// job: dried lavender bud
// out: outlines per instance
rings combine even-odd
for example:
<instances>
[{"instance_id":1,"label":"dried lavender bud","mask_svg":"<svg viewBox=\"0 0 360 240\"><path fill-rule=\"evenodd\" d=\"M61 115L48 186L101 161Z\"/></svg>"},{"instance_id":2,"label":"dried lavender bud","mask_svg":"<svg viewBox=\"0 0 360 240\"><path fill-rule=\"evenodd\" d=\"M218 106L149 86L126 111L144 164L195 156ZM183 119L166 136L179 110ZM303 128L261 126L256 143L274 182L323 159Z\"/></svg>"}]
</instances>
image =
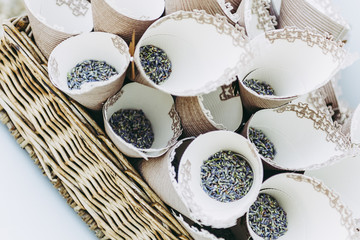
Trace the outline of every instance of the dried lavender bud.
<instances>
[{"instance_id":1,"label":"dried lavender bud","mask_svg":"<svg viewBox=\"0 0 360 240\"><path fill-rule=\"evenodd\" d=\"M105 81L118 73L115 68L108 64L104 61L92 60L87 60L78 64L67 74L68 86L69 89L80 89L83 84L88 82Z\"/></svg>"},{"instance_id":2,"label":"dried lavender bud","mask_svg":"<svg viewBox=\"0 0 360 240\"><path fill-rule=\"evenodd\" d=\"M288 228L287 215L283 208L279 204L276 199L271 196L267 194L262 193L258 195L257 199L251 206L249 210L248 215L249 223L251 228L256 234L264 239L269 240L277 239L282 236L286 233Z\"/></svg>"},{"instance_id":3,"label":"dried lavender bud","mask_svg":"<svg viewBox=\"0 0 360 240\"><path fill-rule=\"evenodd\" d=\"M238 153L231 151L219 151L204 161L201 167L201 187L210 197L222 202L230 202L238 200L245 196L249 191L253 183L254 174L252 169L248 162Z\"/></svg>"},{"instance_id":4,"label":"dried lavender bud","mask_svg":"<svg viewBox=\"0 0 360 240\"><path fill-rule=\"evenodd\" d=\"M156 84L160 84L164 82L170 75L172 71L172 65L166 53L161 49L152 45L146 45L141 47L140 46L140 51L139 55L141 64L147 76Z\"/></svg>"},{"instance_id":5,"label":"dried lavender bud","mask_svg":"<svg viewBox=\"0 0 360 240\"><path fill-rule=\"evenodd\" d=\"M151 123L146 117L142 110L130 109L121 109L115 113L110 117L109 123L114 132L127 142L133 145L138 148L142 149L146 149L151 147L153 143L154 139L154 134L151 125Z\"/></svg>"},{"instance_id":6,"label":"dried lavender bud","mask_svg":"<svg viewBox=\"0 0 360 240\"><path fill-rule=\"evenodd\" d=\"M245 86L251 89L257 93L257 94L262 95L274 95L275 93L273 88L268 84L264 82L260 82L259 80L255 79L245 79L242 81Z\"/></svg>"},{"instance_id":7,"label":"dried lavender bud","mask_svg":"<svg viewBox=\"0 0 360 240\"><path fill-rule=\"evenodd\" d=\"M274 145L264 133L260 130L250 127L249 130L249 137L250 141L254 144L258 151L264 158L269 158L267 159L273 160L276 154L276 151Z\"/></svg>"}]
</instances>

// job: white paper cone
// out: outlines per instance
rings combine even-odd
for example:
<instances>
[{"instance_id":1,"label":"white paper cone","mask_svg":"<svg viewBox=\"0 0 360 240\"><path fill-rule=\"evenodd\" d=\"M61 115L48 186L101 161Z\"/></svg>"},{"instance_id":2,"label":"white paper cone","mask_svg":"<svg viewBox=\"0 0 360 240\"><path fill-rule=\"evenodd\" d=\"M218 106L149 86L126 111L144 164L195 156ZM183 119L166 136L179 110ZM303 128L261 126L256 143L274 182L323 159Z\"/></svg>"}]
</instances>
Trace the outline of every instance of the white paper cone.
<instances>
[{"instance_id":1,"label":"white paper cone","mask_svg":"<svg viewBox=\"0 0 360 240\"><path fill-rule=\"evenodd\" d=\"M340 128L334 125L332 121L328 119L324 113L314 111L305 104L299 103L298 105L290 104L280 108L272 110L268 109L259 111L254 114L247 124L247 136L249 136L249 128L251 127L262 131L274 145L276 153L273 160L262 157L263 161L272 167L279 169L295 171L300 171L309 169L320 168L330 164L333 159L338 158L345 154L350 148L350 143L346 136L343 135Z\"/></svg>"},{"instance_id":2,"label":"white paper cone","mask_svg":"<svg viewBox=\"0 0 360 240\"><path fill-rule=\"evenodd\" d=\"M350 211L339 198L337 194L320 181L314 179L303 175L291 173L277 174L264 182L261 191L269 194L276 199L287 214L288 222L288 231L278 239L291 240L300 240L307 239L311 240L324 239L358 239L359 235L356 231L355 223ZM262 239L250 230L251 237L255 240Z\"/></svg>"},{"instance_id":3,"label":"white paper cone","mask_svg":"<svg viewBox=\"0 0 360 240\"><path fill-rule=\"evenodd\" d=\"M130 56L127 44L118 36L108 33L93 32L79 35L68 39L57 46L50 55L48 65L50 79L55 86L72 98L84 106L94 110L98 110L102 108L102 104L109 97L116 93L121 87L125 77L125 73L130 61ZM80 89L69 89L67 83L67 74L79 63L87 60L98 60L104 61L115 68L118 74L105 81L93 82L82 84Z\"/></svg>"},{"instance_id":4,"label":"white paper cone","mask_svg":"<svg viewBox=\"0 0 360 240\"><path fill-rule=\"evenodd\" d=\"M254 201L258 195L263 176L263 169L259 157L245 138L238 134L228 131L214 131L199 136L190 144L182 156L179 168L179 176L178 180L182 196L186 205L190 211L192 220L215 228L227 228L236 225L237 219L243 215ZM236 201L226 203L220 202L210 197L201 187L200 170L204 160L206 160L212 155L222 150L228 150L236 152L244 156L252 168L254 175L254 180L248 193L242 198Z\"/></svg>"},{"instance_id":5,"label":"white paper cone","mask_svg":"<svg viewBox=\"0 0 360 240\"><path fill-rule=\"evenodd\" d=\"M350 121L350 132L351 142L356 144L360 144L360 105L358 105L353 114Z\"/></svg>"},{"instance_id":6,"label":"white paper cone","mask_svg":"<svg viewBox=\"0 0 360 240\"><path fill-rule=\"evenodd\" d=\"M242 30L235 27L228 23L224 18L211 16L202 11L188 12L180 11L164 17L158 20L149 27L137 44L134 56L134 60L142 80L154 87L170 94L177 96L194 96L208 93L215 90L220 86L230 84L233 80L236 74L235 67L246 58L249 54L245 48L246 39ZM164 50L172 64L172 72L165 82L158 85L153 82L145 73L141 65L139 56L140 46L152 45Z\"/></svg>"},{"instance_id":7,"label":"white paper cone","mask_svg":"<svg viewBox=\"0 0 360 240\"><path fill-rule=\"evenodd\" d=\"M326 185L330 187L339 194L341 199L349 208L353 213L353 217L360 220L360 191L355 185L360 181L360 177L358 171L360 168L360 156L356 156L352 157L346 157L342 159L334 164L321 169L305 171L305 175L313 177L323 181Z\"/></svg>"},{"instance_id":8,"label":"white paper cone","mask_svg":"<svg viewBox=\"0 0 360 240\"><path fill-rule=\"evenodd\" d=\"M251 39L258 35L265 32L265 31L274 30L277 24L276 17L271 14L270 8L271 6L269 1L265 0L242 0L238 10L238 15L241 16L239 22L241 25L245 27L247 34Z\"/></svg>"},{"instance_id":9,"label":"white paper cone","mask_svg":"<svg viewBox=\"0 0 360 240\"><path fill-rule=\"evenodd\" d=\"M61 42L69 37L83 33L90 32L93 28L91 5L88 1L84 0L77 1L69 0L60 0L56 1L42 0L25 0L24 2L27 9L29 18L36 43L39 48L44 55L44 56L48 58L52 50Z\"/></svg>"},{"instance_id":10,"label":"white paper cone","mask_svg":"<svg viewBox=\"0 0 360 240\"><path fill-rule=\"evenodd\" d=\"M345 63L348 54L342 47L342 43L330 40L319 34L306 30L301 30L294 28L287 28L285 29L270 31L259 35L250 41L250 46L254 55L253 61L244 69L239 69L238 76L242 87L246 88L242 83L243 79L248 78L257 77L260 82L268 82L275 90L275 94L279 99L290 98L303 95L313 91L326 84ZM247 97L241 97L245 105L257 109L261 108L254 103L252 107L250 100L246 105ZM270 96L260 97L259 98L272 100L275 96Z\"/></svg>"},{"instance_id":11,"label":"white paper cone","mask_svg":"<svg viewBox=\"0 0 360 240\"><path fill-rule=\"evenodd\" d=\"M158 157L166 152L172 145L176 143L177 138L181 135L182 131L179 118L175 108L173 99L170 95L149 87L136 83L131 83L126 85L116 94L112 97L108 99L103 108L103 114L106 133L118 148L126 155L131 157L140 158ZM154 134L154 141L150 149L139 149L124 140L113 131L109 123L111 116L120 109L141 109L147 118L151 123Z\"/></svg>"}]
</instances>

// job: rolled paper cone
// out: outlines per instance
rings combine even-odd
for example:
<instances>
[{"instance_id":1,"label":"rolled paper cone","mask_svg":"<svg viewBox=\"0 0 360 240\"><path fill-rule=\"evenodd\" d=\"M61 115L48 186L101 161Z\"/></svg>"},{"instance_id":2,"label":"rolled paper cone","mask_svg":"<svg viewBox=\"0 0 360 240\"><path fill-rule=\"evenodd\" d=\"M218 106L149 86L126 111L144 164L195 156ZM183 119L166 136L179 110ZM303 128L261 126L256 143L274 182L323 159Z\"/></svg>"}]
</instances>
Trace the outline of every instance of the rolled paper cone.
<instances>
[{"instance_id":1,"label":"rolled paper cone","mask_svg":"<svg viewBox=\"0 0 360 240\"><path fill-rule=\"evenodd\" d=\"M190 219L203 225L210 226L214 228L227 228L236 225L237 219L243 215L255 200L259 192L263 176L263 170L261 162L258 156L253 148L245 138L236 133L228 131L214 131L199 136L189 145L182 156L180 161L178 182L184 202L190 212ZM253 172L253 181L249 191L246 195L239 199L231 202L221 202L209 196L201 187L200 171L204 160L206 160L212 155L222 150L226 150L235 152L243 156L249 164Z\"/></svg>"},{"instance_id":2,"label":"rolled paper cone","mask_svg":"<svg viewBox=\"0 0 360 240\"><path fill-rule=\"evenodd\" d=\"M93 0L92 3L93 8L94 30L96 31L109 32L121 36L128 44L130 43L133 31L135 30L136 34L136 42L138 41L148 27L163 14L165 5L164 0L114 0Z\"/></svg>"},{"instance_id":3,"label":"rolled paper cone","mask_svg":"<svg viewBox=\"0 0 360 240\"><path fill-rule=\"evenodd\" d=\"M272 15L274 14L271 10L271 3L266 0L242 0L237 13L241 16L239 22L240 25L245 27L247 34L249 38L253 38L259 34L266 32L264 31L275 30L277 23L276 16Z\"/></svg>"},{"instance_id":4,"label":"rolled paper cone","mask_svg":"<svg viewBox=\"0 0 360 240\"><path fill-rule=\"evenodd\" d=\"M193 97L176 97L176 109L179 114L183 128L185 136L197 136L204 133L216 130L225 130L234 131L238 129L242 121L243 112L241 100L232 85L222 86L215 91L204 95Z\"/></svg>"},{"instance_id":5,"label":"rolled paper cone","mask_svg":"<svg viewBox=\"0 0 360 240\"><path fill-rule=\"evenodd\" d=\"M165 0L165 15L168 15L178 11L187 11L200 10L204 10L208 13L215 16L217 14L225 16L233 23L237 23L240 17L236 11L240 4L241 0L208 0L205 5L202 0Z\"/></svg>"},{"instance_id":6,"label":"rolled paper cone","mask_svg":"<svg viewBox=\"0 0 360 240\"><path fill-rule=\"evenodd\" d=\"M46 58L48 58L52 50L61 42L70 37L83 33L90 32L93 28L91 5L87 0L80 0L76 1L72 0L65 1L65 0L54 1L42 0L24 0L34 37L37 45Z\"/></svg>"},{"instance_id":7,"label":"rolled paper cone","mask_svg":"<svg viewBox=\"0 0 360 240\"><path fill-rule=\"evenodd\" d=\"M335 191L340 195L340 199L347 205L352 212L355 219L360 219L360 190L351 183L358 183L360 179L358 172L359 167L360 169L360 155L356 155L354 156L348 156L327 167L315 170L310 170L305 172L305 175L318 179L322 181L329 187Z\"/></svg>"},{"instance_id":8,"label":"rolled paper cone","mask_svg":"<svg viewBox=\"0 0 360 240\"><path fill-rule=\"evenodd\" d=\"M244 107L250 112L255 112L261 109L275 108L286 104L297 98L299 96L293 94L292 86L283 83L287 81L291 75L291 73L287 71L282 71L279 69L274 69L260 68L251 72L243 79L239 81L240 89L240 94ZM245 86L243 82L245 80L249 80L251 79L255 79L270 85L274 90L276 95L261 95L257 93L251 89Z\"/></svg>"},{"instance_id":9,"label":"rolled paper cone","mask_svg":"<svg viewBox=\"0 0 360 240\"><path fill-rule=\"evenodd\" d=\"M177 214L173 212L173 214L180 224L184 227L194 240L226 240L223 238L219 238L213 234L206 230L202 228L198 228L190 225L184 218L181 214Z\"/></svg>"},{"instance_id":10,"label":"rolled paper cone","mask_svg":"<svg viewBox=\"0 0 360 240\"><path fill-rule=\"evenodd\" d=\"M145 158L145 159L157 157L163 155L170 147L176 143L177 139L182 133L182 129L180 123L180 119L175 109L175 105L172 97L168 94L146 86L134 82L126 85L116 94L108 99L104 105L103 110L103 114L105 129L106 132L115 145L127 156L137 158ZM140 149L127 142L114 132L109 122L112 115L121 109L135 109L143 111L147 119L150 121L154 135L154 141L149 149Z\"/></svg>"},{"instance_id":11,"label":"rolled paper cone","mask_svg":"<svg viewBox=\"0 0 360 240\"><path fill-rule=\"evenodd\" d=\"M268 31L255 37L249 43L254 55L253 60L249 66L241 72L239 68L238 77L240 81L240 93L245 107L251 111L259 109L279 106L294 99L299 96L309 93L325 85L334 75L338 71L342 68L348 55L347 51L342 48L343 44L329 39L324 36L309 30L302 30L294 28L287 28L279 30ZM274 95L261 96L252 91L245 91L245 87L242 80L253 78L258 78L257 80L270 84L275 91Z\"/></svg>"},{"instance_id":12,"label":"rolled paper cone","mask_svg":"<svg viewBox=\"0 0 360 240\"><path fill-rule=\"evenodd\" d=\"M287 214L287 220L288 224L286 233L278 239L291 240L316 239L359 239L359 233L356 231L355 222L351 215L351 211L346 207L344 203L334 191L328 187L322 182L313 178L299 174L291 173L284 173L273 176L264 182L261 189L260 193L266 193L276 199ZM248 226L251 237L255 240L259 240L263 239L256 234L250 227L249 219L247 217Z\"/></svg>"},{"instance_id":13,"label":"rolled paper cone","mask_svg":"<svg viewBox=\"0 0 360 240\"><path fill-rule=\"evenodd\" d=\"M317 169L329 165L333 160L342 156L350 150L351 146L349 139L342 133L340 128L327 118L325 114L321 112L317 112L307 106L307 104L300 103L296 105L291 104L275 109L260 110L253 115L248 122L244 130L250 142L249 129L252 128L262 131L270 142L274 144L275 154L273 159L260 155L266 167L269 165L272 168L291 171L302 171L312 169Z\"/></svg>"},{"instance_id":14,"label":"rolled paper cone","mask_svg":"<svg viewBox=\"0 0 360 240\"><path fill-rule=\"evenodd\" d=\"M125 76L127 68L130 62L130 57L127 44L119 37L113 34L96 32L91 32L72 37L64 41L54 49L49 58L48 64L49 76L52 83L63 92L87 108L94 110L100 110L106 99L115 94L122 86ZM75 66L86 60L94 60L103 61L115 68L117 74L104 81L86 82L81 85L79 89L70 89L68 86L68 75Z\"/></svg>"},{"instance_id":15,"label":"rolled paper cone","mask_svg":"<svg viewBox=\"0 0 360 240\"><path fill-rule=\"evenodd\" d=\"M278 20L279 24L279 28L283 28L287 26L295 26L302 29L309 28L313 28L323 34L329 34L337 40L344 40L348 31L350 30L350 26L346 22L339 13L337 13L331 1L305 0L282 0L281 3L281 9L280 14Z\"/></svg>"},{"instance_id":16,"label":"rolled paper cone","mask_svg":"<svg viewBox=\"0 0 360 240\"><path fill-rule=\"evenodd\" d=\"M242 60L239 64L239 59L250 57L248 50L244 47L248 41L245 36L243 30L233 26L226 21L226 19L212 16L202 11L187 12L179 11L158 20L148 28L138 43L135 50L134 59L139 75L137 81L142 82L146 82L155 88L176 96L195 96L209 93L216 90L220 86L230 84L236 76L237 72L233 69L240 65L245 64ZM155 84L146 73L142 66L139 54L141 46L152 45L163 50L171 62L171 73L167 79L161 84ZM206 41L198 41L198 39L206 39ZM210 51L213 57L209 57L209 51Z\"/></svg>"},{"instance_id":17,"label":"rolled paper cone","mask_svg":"<svg viewBox=\"0 0 360 240\"><path fill-rule=\"evenodd\" d=\"M183 139L178 142L172 147L163 155L159 157L154 158L150 161L143 160L139 166L139 171L145 180L149 185L155 192L165 203L185 216L190 216L190 212L183 202L183 201L180 195L177 179L177 174L176 170L178 167L179 161L184 151L193 139L194 138L186 138L188 139Z\"/></svg>"}]
</instances>

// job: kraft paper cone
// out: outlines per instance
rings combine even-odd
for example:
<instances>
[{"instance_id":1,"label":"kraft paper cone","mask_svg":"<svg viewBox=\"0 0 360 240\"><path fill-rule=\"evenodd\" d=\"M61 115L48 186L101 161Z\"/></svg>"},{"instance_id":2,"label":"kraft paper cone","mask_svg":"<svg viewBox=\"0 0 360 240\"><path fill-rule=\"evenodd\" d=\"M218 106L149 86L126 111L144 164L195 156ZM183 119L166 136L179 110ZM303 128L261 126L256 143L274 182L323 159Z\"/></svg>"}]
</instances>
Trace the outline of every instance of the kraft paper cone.
<instances>
[{"instance_id":1,"label":"kraft paper cone","mask_svg":"<svg viewBox=\"0 0 360 240\"><path fill-rule=\"evenodd\" d=\"M228 23L224 18L211 16L203 11L186 12L180 11L164 17L158 20L148 28L138 43L135 50L134 59L136 66L140 76L137 80L160 90L176 96L195 96L209 93L216 90L220 86L229 84L234 81L237 73L235 69L240 65L245 65L245 60L250 56L245 46L247 42L243 30L235 27ZM172 72L165 82L157 85L146 75L144 70L141 65L139 54L140 48L146 45L152 45L164 50L172 64Z\"/></svg>"},{"instance_id":2,"label":"kraft paper cone","mask_svg":"<svg viewBox=\"0 0 360 240\"><path fill-rule=\"evenodd\" d=\"M176 108L179 114L184 131L185 136L196 136L210 131L219 130L225 130L234 131L238 129L242 121L243 111L240 96L235 91L232 85L222 86L215 91L208 94L192 97L176 97Z\"/></svg>"},{"instance_id":3,"label":"kraft paper cone","mask_svg":"<svg viewBox=\"0 0 360 240\"><path fill-rule=\"evenodd\" d=\"M203 228L199 229L193 226L189 226L191 225L183 219L185 218L180 214L172 213L179 222L186 230L191 236L194 240L226 240L223 238L219 238L215 236L215 235L204 229Z\"/></svg>"},{"instance_id":4,"label":"kraft paper cone","mask_svg":"<svg viewBox=\"0 0 360 240\"><path fill-rule=\"evenodd\" d=\"M347 239L352 240L359 239L359 234L356 229L354 220L351 215L351 211L346 207L337 194L322 182L307 176L293 173L277 174L270 178L263 183L261 192L267 193L276 199L287 214L288 224L288 230L280 239L288 240L319 239ZM248 225L251 236L254 240L259 240L264 239L256 235Z\"/></svg>"},{"instance_id":5,"label":"kraft paper cone","mask_svg":"<svg viewBox=\"0 0 360 240\"><path fill-rule=\"evenodd\" d=\"M240 6L237 13L241 16L239 21L240 25L244 26L249 37L249 38L253 38L258 35L265 32L265 31L274 30L277 24L276 16L272 15L273 14L270 9L271 5L270 1L266 0L242 0Z\"/></svg>"},{"instance_id":6,"label":"kraft paper cone","mask_svg":"<svg viewBox=\"0 0 360 240\"><path fill-rule=\"evenodd\" d=\"M145 180L149 185L162 200L168 205L179 212L183 215L189 217L190 213L188 209L183 202L180 192L177 180L177 171L180 159L187 146L188 146L194 138L187 138L181 140L171 147L168 152L162 156L154 158L149 161L144 160L140 163L139 167L139 171Z\"/></svg>"},{"instance_id":7,"label":"kraft paper cone","mask_svg":"<svg viewBox=\"0 0 360 240\"><path fill-rule=\"evenodd\" d=\"M119 37L109 33L91 32L72 37L64 41L54 49L49 58L48 67L50 79L53 84L63 92L87 108L94 110L100 110L106 99L116 93L122 86L125 76L126 70L130 62L130 57L127 44ZM91 82L82 84L80 89L69 89L67 83L67 74L79 63L86 60L93 60L104 61L115 68L118 74L111 77L106 81Z\"/></svg>"},{"instance_id":8,"label":"kraft paper cone","mask_svg":"<svg viewBox=\"0 0 360 240\"><path fill-rule=\"evenodd\" d=\"M279 28L283 28L287 26L295 26L302 29L309 28L313 28L323 34L329 34L334 37L335 40L343 40L350 29L350 27L342 17L335 9L331 1L329 0L282 0L281 5L281 9L278 21L279 21Z\"/></svg>"},{"instance_id":9,"label":"kraft paper cone","mask_svg":"<svg viewBox=\"0 0 360 240\"><path fill-rule=\"evenodd\" d=\"M106 133L118 148L127 156L137 158L144 158L146 159L160 156L166 152L171 146L175 144L177 139L182 133L180 122L180 119L175 109L173 98L168 94L164 93L152 88L136 83L131 83L126 85L116 94L107 100L103 108L103 115ZM113 131L109 123L111 116L120 109L141 109L144 113L146 117L151 123L154 134L154 141L152 145L149 149L139 149L124 140Z\"/></svg>"},{"instance_id":10,"label":"kraft paper cone","mask_svg":"<svg viewBox=\"0 0 360 240\"><path fill-rule=\"evenodd\" d=\"M328 186L330 187L339 194L340 198L349 208L353 213L353 217L360 220L360 191L355 185L359 182L360 178L358 172L359 167L360 169L360 156L358 155L356 156L352 156L346 157L337 162L330 166L323 168L315 170L310 170L305 172L305 175L318 179L322 181Z\"/></svg>"},{"instance_id":11,"label":"kraft paper cone","mask_svg":"<svg viewBox=\"0 0 360 240\"><path fill-rule=\"evenodd\" d=\"M129 45L134 29L136 34L136 42L140 38L147 28L157 19L163 14L165 5L164 0L93 0L92 3L93 9L94 27L95 31L109 32L121 36Z\"/></svg>"},{"instance_id":12,"label":"kraft paper cone","mask_svg":"<svg viewBox=\"0 0 360 240\"><path fill-rule=\"evenodd\" d=\"M76 1L72 0L60 0L56 1L40 0L24 0L24 1L28 14L35 40L37 45L46 58L48 58L52 50L60 43L69 37L83 33L90 32L93 28L91 5L87 0L80 0Z\"/></svg>"},{"instance_id":13,"label":"kraft paper cone","mask_svg":"<svg viewBox=\"0 0 360 240\"><path fill-rule=\"evenodd\" d=\"M348 56L347 51L342 48L343 44L329 39L321 35L308 30L302 30L294 28L287 28L285 29L270 31L259 35L250 41L250 45L254 55L253 60L246 70L239 72L240 87L242 99L245 107L251 111L263 108L275 107L295 98L313 91L326 84L344 65ZM252 91L244 91L243 79L257 77L260 82L266 82L272 85L275 91L275 96L261 96Z\"/></svg>"},{"instance_id":14,"label":"kraft paper cone","mask_svg":"<svg viewBox=\"0 0 360 240\"><path fill-rule=\"evenodd\" d=\"M243 215L255 200L259 192L263 176L263 170L261 162L253 147L249 144L245 138L238 134L228 131L214 131L199 136L188 146L180 160L179 173L178 181L180 189L184 202L191 214L190 219L203 225L210 226L214 228L227 228L236 225L237 219ZM201 187L200 170L204 160L208 159L212 155L222 150L230 150L243 155L250 165L254 174L254 181L248 193L242 198L236 201L224 203L211 198Z\"/></svg>"},{"instance_id":15,"label":"kraft paper cone","mask_svg":"<svg viewBox=\"0 0 360 240\"><path fill-rule=\"evenodd\" d=\"M165 0L165 15L168 15L178 11L187 11L200 10L204 10L208 13L215 16L217 14L225 16L233 23L238 23L240 16L236 11L240 4L241 0L208 0L205 5L203 0Z\"/></svg>"},{"instance_id":16,"label":"kraft paper cone","mask_svg":"<svg viewBox=\"0 0 360 240\"><path fill-rule=\"evenodd\" d=\"M291 104L275 109L267 109L256 112L248 122L245 129L247 137L249 138L249 127L262 131L273 144L276 152L273 160L267 158L261 157L267 167L278 169L294 171L300 171L320 168L328 165L335 159L341 157L349 151L351 146L350 142L346 136L342 134L341 129L326 117L325 113L313 111L307 104L300 103L296 105Z\"/></svg>"}]
</instances>

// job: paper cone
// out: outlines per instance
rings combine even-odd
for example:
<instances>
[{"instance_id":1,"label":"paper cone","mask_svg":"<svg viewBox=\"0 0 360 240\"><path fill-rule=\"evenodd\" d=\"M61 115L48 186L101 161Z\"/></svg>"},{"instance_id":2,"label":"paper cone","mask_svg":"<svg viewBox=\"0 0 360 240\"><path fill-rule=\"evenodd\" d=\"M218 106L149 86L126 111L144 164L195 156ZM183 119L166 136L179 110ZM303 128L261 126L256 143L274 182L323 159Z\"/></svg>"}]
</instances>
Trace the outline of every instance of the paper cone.
<instances>
[{"instance_id":1,"label":"paper cone","mask_svg":"<svg viewBox=\"0 0 360 240\"><path fill-rule=\"evenodd\" d=\"M188 138L181 140L171 147L168 152L160 157L155 158L150 161L143 160L139 166L139 171L145 180L149 185L155 192L165 203L185 216L190 216L190 212L183 202L181 197L179 188L177 180L177 170L179 165L179 161L182 155L186 148L191 142L194 138Z\"/></svg>"},{"instance_id":2,"label":"paper cone","mask_svg":"<svg viewBox=\"0 0 360 240\"><path fill-rule=\"evenodd\" d=\"M288 231L280 239L288 240L319 239L358 239L359 234L356 230L355 224L350 211L339 198L337 194L320 181L314 179L303 175L292 173L274 175L263 183L261 192L267 193L276 199L287 214L288 224ZM258 240L262 239L252 231L248 225L251 236L254 240Z\"/></svg>"},{"instance_id":3,"label":"paper cone","mask_svg":"<svg viewBox=\"0 0 360 240\"><path fill-rule=\"evenodd\" d=\"M247 41L242 30L234 27L223 18L216 17L209 15L202 11L188 12L184 12L180 11L164 17L157 21L148 28L138 43L134 55L134 60L140 76L136 81L146 82L151 86L160 90L176 96L193 96L210 93L223 85L227 85L234 81L237 73L235 69L239 64L240 59L244 62L244 58L249 57L245 45ZM172 72L166 81L158 85L153 82L145 73L141 65L139 56L140 46L152 45L164 50L172 64ZM204 41L199 41L199 39L204 39ZM208 57L210 53L212 57Z\"/></svg>"},{"instance_id":4,"label":"paper cone","mask_svg":"<svg viewBox=\"0 0 360 240\"><path fill-rule=\"evenodd\" d=\"M358 105L353 114L349 122L350 127L350 134L351 142L355 144L360 144L360 105Z\"/></svg>"},{"instance_id":5,"label":"paper cone","mask_svg":"<svg viewBox=\"0 0 360 240\"><path fill-rule=\"evenodd\" d=\"M298 105L290 104L273 110L271 109L257 111L248 122L245 129L247 137L249 138L249 127L254 128L263 132L274 145L276 153L273 160L261 156L264 163L272 168L294 171L300 171L319 168L326 166L331 163L333 159L341 157L349 151L351 146L348 138L341 133L341 129L328 119L324 113L315 111L311 109L305 104L299 103Z\"/></svg>"},{"instance_id":6,"label":"paper cone","mask_svg":"<svg viewBox=\"0 0 360 240\"><path fill-rule=\"evenodd\" d=\"M205 5L204 2L200 0L165 0L165 14L168 15L178 11L187 11L200 10L204 10L208 13L215 16L217 14L225 16L233 23L238 23L240 16L236 11L240 4L241 0L208 0Z\"/></svg>"},{"instance_id":7,"label":"paper cone","mask_svg":"<svg viewBox=\"0 0 360 240\"><path fill-rule=\"evenodd\" d=\"M94 25L95 31L110 32L119 35L129 44L134 30L136 34L136 41L140 38L147 28L157 19L163 14L165 5L164 4L164 0L131 0L133 1L125 0L93 0L92 3L93 7Z\"/></svg>"},{"instance_id":8,"label":"paper cone","mask_svg":"<svg viewBox=\"0 0 360 240\"><path fill-rule=\"evenodd\" d=\"M360 156L358 155L356 156L352 156L346 157L335 163L327 167L315 170L310 170L305 172L305 175L318 179L322 181L329 187L330 187L340 195L340 199L346 204L353 213L353 217L356 219L360 219L360 191L357 187L353 187L360 181L360 177L358 173L358 169L360 168Z\"/></svg>"},{"instance_id":9,"label":"paper cone","mask_svg":"<svg viewBox=\"0 0 360 240\"><path fill-rule=\"evenodd\" d=\"M240 25L244 26L249 37L249 38L253 38L258 35L267 31L271 30L275 30L277 23L276 16L273 16L270 9L271 5L270 1L264 0L242 0L239 8L237 12L241 16L239 21Z\"/></svg>"},{"instance_id":10,"label":"paper cone","mask_svg":"<svg viewBox=\"0 0 360 240\"><path fill-rule=\"evenodd\" d=\"M182 131L179 118L175 108L173 99L170 95L149 87L136 83L131 83L126 85L116 94L107 100L103 108L103 114L106 133L118 148L126 155L130 157L147 159L150 157L157 157L165 153L170 147L176 143L177 138L181 135ZM154 134L154 141L150 149L139 149L124 140L113 131L109 123L111 116L120 109L141 109L147 118L151 123Z\"/></svg>"},{"instance_id":11,"label":"paper cone","mask_svg":"<svg viewBox=\"0 0 360 240\"><path fill-rule=\"evenodd\" d=\"M109 33L92 32L79 35L68 39L60 44L54 49L49 58L48 67L50 79L53 84L63 92L87 108L95 110L100 110L106 99L116 93L121 87L125 77L125 73L130 61L130 57L127 44L119 37ZM105 81L84 83L80 89L69 89L67 83L67 74L79 63L86 60L98 60L104 61L115 68L118 74Z\"/></svg>"},{"instance_id":12,"label":"paper cone","mask_svg":"<svg viewBox=\"0 0 360 240\"><path fill-rule=\"evenodd\" d=\"M185 136L196 136L210 131L219 130L225 130L234 131L238 129L242 121L243 112L241 100L238 94L235 94L234 89L232 85L222 86L215 91L208 94L192 97L176 97L176 108L179 114L184 131Z\"/></svg>"},{"instance_id":13,"label":"paper cone","mask_svg":"<svg viewBox=\"0 0 360 240\"><path fill-rule=\"evenodd\" d=\"M70 1L60 0L56 1L40 0L24 0L34 36L37 45L46 58L48 58L52 50L60 43L67 38L83 33L90 32L93 28L91 5L88 1L84 0L74 1Z\"/></svg>"},{"instance_id":14,"label":"paper cone","mask_svg":"<svg viewBox=\"0 0 360 240\"><path fill-rule=\"evenodd\" d=\"M254 201L258 195L263 176L263 170L261 162L258 156L251 145L241 135L228 131L214 131L199 136L188 146L181 158L179 169L179 175L178 180L181 192L184 202L191 214L191 219L196 222L215 228L227 228L236 225L237 219L243 215ZM254 181L248 193L241 199L231 202L224 203L211 198L201 187L200 170L204 160L208 159L212 155L222 150L228 150L236 152L244 156L250 165L254 174Z\"/></svg>"},{"instance_id":15,"label":"paper cone","mask_svg":"<svg viewBox=\"0 0 360 240\"><path fill-rule=\"evenodd\" d=\"M311 92L326 84L343 66L347 57L347 53L342 47L342 43L336 42L328 39L323 36L307 30L301 30L293 28L288 28L284 29L271 31L259 35L250 41L250 46L254 55L253 60L246 70L239 69L239 78L241 86L241 95L244 106L251 111L262 108L274 107L294 98ZM257 77L260 82L266 82L272 86L275 90L275 96L262 96L251 94L244 90L242 80L246 78L253 78ZM284 99L287 101L279 101Z\"/></svg>"},{"instance_id":16,"label":"paper cone","mask_svg":"<svg viewBox=\"0 0 360 240\"><path fill-rule=\"evenodd\" d=\"M295 26L302 29L309 28L313 28L317 30L323 34L329 34L333 36L337 40L343 40L346 36L347 32L350 30L350 26L346 22L339 13L336 12L334 7L331 1L313 0L281 0L281 9L278 21L279 21L279 28L283 28L287 26Z\"/></svg>"}]
</instances>

